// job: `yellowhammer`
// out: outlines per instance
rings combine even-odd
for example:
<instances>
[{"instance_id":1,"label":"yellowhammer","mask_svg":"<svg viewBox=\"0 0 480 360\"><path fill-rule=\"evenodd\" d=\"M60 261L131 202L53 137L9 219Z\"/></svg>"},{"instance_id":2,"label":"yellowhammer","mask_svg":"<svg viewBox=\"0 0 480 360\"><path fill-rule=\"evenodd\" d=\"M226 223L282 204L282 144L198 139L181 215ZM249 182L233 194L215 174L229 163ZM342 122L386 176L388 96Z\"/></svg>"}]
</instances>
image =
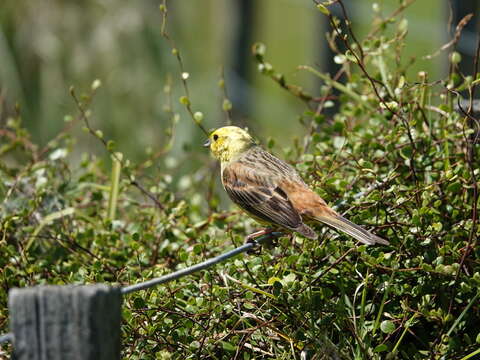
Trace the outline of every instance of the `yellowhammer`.
<instances>
[{"instance_id":1,"label":"yellowhammer","mask_svg":"<svg viewBox=\"0 0 480 360\"><path fill-rule=\"evenodd\" d=\"M389 244L387 241L371 233L341 216L327 205L325 201L308 187L293 167L262 149L245 130L235 126L226 126L213 131L205 145L209 147L214 157L221 161L221 177L224 188L232 201L259 222L268 224L270 228L255 234L266 233L276 228L286 229L297 232L308 238L315 239L318 235L303 221L318 221L344 232L365 244Z\"/></svg>"}]
</instances>

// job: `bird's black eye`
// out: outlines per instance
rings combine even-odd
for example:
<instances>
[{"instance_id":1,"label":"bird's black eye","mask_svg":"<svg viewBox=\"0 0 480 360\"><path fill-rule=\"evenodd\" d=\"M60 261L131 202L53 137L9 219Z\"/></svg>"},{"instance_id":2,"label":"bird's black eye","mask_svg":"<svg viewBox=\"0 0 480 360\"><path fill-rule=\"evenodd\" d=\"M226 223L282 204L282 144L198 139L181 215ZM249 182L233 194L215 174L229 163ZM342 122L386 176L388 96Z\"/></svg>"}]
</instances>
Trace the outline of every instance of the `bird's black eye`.
<instances>
[{"instance_id":1,"label":"bird's black eye","mask_svg":"<svg viewBox=\"0 0 480 360\"><path fill-rule=\"evenodd\" d=\"M218 140L219 136L216 134L213 135L213 140L216 141Z\"/></svg>"}]
</instances>

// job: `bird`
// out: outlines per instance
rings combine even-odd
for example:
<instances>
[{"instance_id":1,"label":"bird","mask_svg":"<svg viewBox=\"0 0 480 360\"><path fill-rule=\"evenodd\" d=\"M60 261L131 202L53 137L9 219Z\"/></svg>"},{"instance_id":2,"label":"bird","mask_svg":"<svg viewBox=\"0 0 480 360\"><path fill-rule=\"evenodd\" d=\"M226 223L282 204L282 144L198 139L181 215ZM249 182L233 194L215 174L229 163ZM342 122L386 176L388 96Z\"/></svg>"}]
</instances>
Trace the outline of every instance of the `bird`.
<instances>
[{"instance_id":1,"label":"bird","mask_svg":"<svg viewBox=\"0 0 480 360\"><path fill-rule=\"evenodd\" d=\"M320 222L349 235L362 243L369 245L377 244L388 245L388 241L371 233L362 227L350 221L328 206L324 200L307 185L295 169L289 164L263 149L246 130L236 126L224 126L211 131L204 146L209 148L212 154L221 163L221 180L224 188L231 200L249 215L267 228L250 235L257 236L262 235L279 229L300 234L309 239L317 239L318 235L309 225Z\"/></svg>"}]
</instances>

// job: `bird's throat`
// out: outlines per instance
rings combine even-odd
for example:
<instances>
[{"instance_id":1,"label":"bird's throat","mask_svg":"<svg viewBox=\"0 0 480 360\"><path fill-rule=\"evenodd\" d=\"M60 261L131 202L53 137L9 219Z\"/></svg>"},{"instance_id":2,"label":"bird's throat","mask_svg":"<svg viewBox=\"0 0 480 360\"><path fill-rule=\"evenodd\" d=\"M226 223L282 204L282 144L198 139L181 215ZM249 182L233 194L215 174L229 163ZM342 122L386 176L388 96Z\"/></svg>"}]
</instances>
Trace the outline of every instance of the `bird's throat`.
<instances>
[{"instance_id":1,"label":"bird's throat","mask_svg":"<svg viewBox=\"0 0 480 360\"><path fill-rule=\"evenodd\" d=\"M242 142L240 143L234 144L230 144L230 146L219 154L219 159L223 165L223 163L228 164L228 163L237 159L256 144L252 143Z\"/></svg>"}]
</instances>

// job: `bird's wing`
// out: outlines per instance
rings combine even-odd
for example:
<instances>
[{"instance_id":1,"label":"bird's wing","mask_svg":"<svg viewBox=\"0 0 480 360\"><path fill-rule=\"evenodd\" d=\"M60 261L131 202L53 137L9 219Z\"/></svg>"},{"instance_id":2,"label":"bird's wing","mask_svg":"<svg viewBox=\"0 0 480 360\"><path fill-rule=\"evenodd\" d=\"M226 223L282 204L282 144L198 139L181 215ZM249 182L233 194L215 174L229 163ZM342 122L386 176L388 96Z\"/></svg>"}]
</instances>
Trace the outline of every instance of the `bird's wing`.
<instances>
[{"instance_id":1,"label":"bird's wing","mask_svg":"<svg viewBox=\"0 0 480 360\"><path fill-rule=\"evenodd\" d=\"M226 191L232 200L238 205L252 215L264 221L297 231L304 226L300 214L296 211L287 195L278 184L279 180L275 173L270 173L259 168L258 164L254 167L249 162L235 161L226 166L223 170L222 177L222 182Z\"/></svg>"}]
</instances>

